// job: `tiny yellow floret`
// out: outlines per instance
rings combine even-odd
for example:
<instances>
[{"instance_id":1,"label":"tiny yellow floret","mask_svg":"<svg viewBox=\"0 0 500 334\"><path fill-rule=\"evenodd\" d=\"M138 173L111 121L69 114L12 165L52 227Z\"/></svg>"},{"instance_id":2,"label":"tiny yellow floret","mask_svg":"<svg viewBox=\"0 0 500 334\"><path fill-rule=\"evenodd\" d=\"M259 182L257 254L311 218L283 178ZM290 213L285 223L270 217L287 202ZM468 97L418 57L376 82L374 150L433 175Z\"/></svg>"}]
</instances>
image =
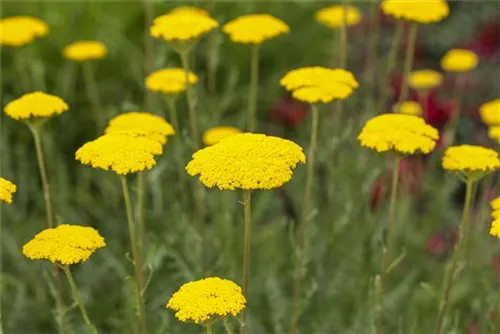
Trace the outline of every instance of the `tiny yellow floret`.
<instances>
[{"instance_id":1,"label":"tiny yellow floret","mask_svg":"<svg viewBox=\"0 0 500 334\"><path fill-rule=\"evenodd\" d=\"M242 133L241 132L241 130L237 128L228 126L222 126L218 127L215 127L207 130L203 135L203 141L206 146L210 146L216 144L221 141L221 140L233 135Z\"/></svg>"},{"instance_id":2,"label":"tiny yellow floret","mask_svg":"<svg viewBox=\"0 0 500 334\"><path fill-rule=\"evenodd\" d=\"M469 71L477 67L479 59L477 55L472 51L464 49L452 49L447 52L441 59L441 68L446 71L451 72L464 72Z\"/></svg>"},{"instance_id":3,"label":"tiny yellow floret","mask_svg":"<svg viewBox=\"0 0 500 334\"><path fill-rule=\"evenodd\" d=\"M443 81L443 75L436 71L428 69L423 70L419 70L413 71L409 74L408 83L410 87L418 91L426 91L434 88L441 85Z\"/></svg>"},{"instance_id":4,"label":"tiny yellow floret","mask_svg":"<svg viewBox=\"0 0 500 334\"><path fill-rule=\"evenodd\" d=\"M484 123L489 126L496 125L500 125L500 99L496 99L485 103L480 106L479 110L480 116L483 122Z\"/></svg>"},{"instance_id":5,"label":"tiny yellow floret","mask_svg":"<svg viewBox=\"0 0 500 334\"><path fill-rule=\"evenodd\" d=\"M7 46L20 47L29 44L39 37L43 37L47 35L49 30L48 24L40 19L28 16L14 16L0 19L0 45Z\"/></svg>"},{"instance_id":6,"label":"tiny yellow floret","mask_svg":"<svg viewBox=\"0 0 500 334\"><path fill-rule=\"evenodd\" d=\"M316 12L315 17L316 21L321 24L333 29L336 29L342 26L344 19L344 8L345 6L346 18L345 22L346 26L352 26L357 24L361 21L362 15L360 10L356 6L351 6L333 5L319 10Z\"/></svg>"},{"instance_id":7,"label":"tiny yellow floret","mask_svg":"<svg viewBox=\"0 0 500 334\"><path fill-rule=\"evenodd\" d=\"M290 29L286 23L279 19L269 14L253 14L251 15L246 15L238 17L225 24L222 29L223 32L229 35L230 39L234 42L250 44L260 44L265 41L276 37L280 35L288 33Z\"/></svg>"},{"instance_id":8,"label":"tiny yellow floret","mask_svg":"<svg viewBox=\"0 0 500 334\"><path fill-rule=\"evenodd\" d=\"M83 40L81 41L74 42L66 46L63 50L63 56L68 59L77 62L81 62L91 60L95 60L104 58L107 54L107 47L103 42L91 40Z\"/></svg>"},{"instance_id":9,"label":"tiny yellow floret","mask_svg":"<svg viewBox=\"0 0 500 334\"><path fill-rule=\"evenodd\" d=\"M454 146L450 147L445 151L442 163L443 168L450 171L454 171L468 173L480 171L481 172L488 172L496 170L500 167L500 161L498 155L498 153L493 150L481 146L469 145L462 145L458 146Z\"/></svg>"},{"instance_id":10,"label":"tiny yellow floret","mask_svg":"<svg viewBox=\"0 0 500 334\"><path fill-rule=\"evenodd\" d=\"M151 91L160 92L166 94L177 94L186 91L186 74L183 68L165 68L154 72L147 76L145 83L146 88ZM198 78L195 73L189 72L188 80L190 85L196 84L198 82Z\"/></svg>"},{"instance_id":11,"label":"tiny yellow floret","mask_svg":"<svg viewBox=\"0 0 500 334\"><path fill-rule=\"evenodd\" d=\"M69 108L66 102L59 97L41 92L32 92L24 95L17 99L10 102L5 106L4 111L10 117L17 120L27 120L33 118L46 118L63 113Z\"/></svg>"},{"instance_id":12,"label":"tiny yellow floret","mask_svg":"<svg viewBox=\"0 0 500 334\"><path fill-rule=\"evenodd\" d=\"M0 177L0 201L5 202L3 203L11 204L12 202L12 198L13 194L17 191L17 186L13 183L10 181Z\"/></svg>"},{"instance_id":13,"label":"tiny yellow floret","mask_svg":"<svg viewBox=\"0 0 500 334\"><path fill-rule=\"evenodd\" d=\"M205 34L219 26L218 22L206 15L201 15L194 13L183 12L179 13L169 13L156 18L150 28L150 35L154 37L163 39L167 41L187 41L200 38Z\"/></svg>"},{"instance_id":14,"label":"tiny yellow floret","mask_svg":"<svg viewBox=\"0 0 500 334\"><path fill-rule=\"evenodd\" d=\"M447 1L441 0L383 0L381 4L381 8L384 13L395 18L414 22L422 24L432 23L440 21L449 15L449 6Z\"/></svg>"}]
</instances>

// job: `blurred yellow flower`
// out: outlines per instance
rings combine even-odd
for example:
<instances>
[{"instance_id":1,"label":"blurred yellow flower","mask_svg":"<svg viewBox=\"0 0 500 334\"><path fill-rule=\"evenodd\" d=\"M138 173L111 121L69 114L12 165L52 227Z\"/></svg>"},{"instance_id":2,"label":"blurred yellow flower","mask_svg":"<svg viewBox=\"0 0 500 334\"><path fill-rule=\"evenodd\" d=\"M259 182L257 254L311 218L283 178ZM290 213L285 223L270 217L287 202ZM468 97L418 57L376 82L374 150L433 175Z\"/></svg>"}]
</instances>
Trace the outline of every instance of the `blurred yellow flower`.
<instances>
[{"instance_id":1,"label":"blurred yellow flower","mask_svg":"<svg viewBox=\"0 0 500 334\"><path fill-rule=\"evenodd\" d=\"M201 8L190 6L179 6L169 11L169 14L191 14L205 16L209 16L209 12L206 10Z\"/></svg>"},{"instance_id":2,"label":"blurred yellow flower","mask_svg":"<svg viewBox=\"0 0 500 334\"><path fill-rule=\"evenodd\" d=\"M105 128L105 133L122 133L130 131L142 133L149 138L157 141L163 145L167 142L167 137L176 134L171 124L161 117L147 112L127 112L119 115L110 120L106 129Z\"/></svg>"},{"instance_id":3,"label":"blurred yellow flower","mask_svg":"<svg viewBox=\"0 0 500 334\"><path fill-rule=\"evenodd\" d=\"M490 232L489 232L492 236L496 236L496 237L500 238L500 218L497 218L497 219L493 221L491 225Z\"/></svg>"},{"instance_id":4,"label":"blurred yellow flower","mask_svg":"<svg viewBox=\"0 0 500 334\"><path fill-rule=\"evenodd\" d=\"M316 21L330 28L336 29L342 26L344 14L344 6L341 5L335 5L321 9L316 12L315 17ZM361 11L357 7L353 6L347 6L346 26L350 26L358 24L361 20L362 16Z\"/></svg>"},{"instance_id":5,"label":"blurred yellow flower","mask_svg":"<svg viewBox=\"0 0 500 334\"><path fill-rule=\"evenodd\" d=\"M231 315L236 316L245 308L246 300L242 293L242 289L236 284L229 280L216 277L211 277L183 284L178 291L173 294L166 307L175 311L175 315L181 322L193 322L197 324L202 324L209 322Z\"/></svg>"},{"instance_id":6,"label":"blurred yellow flower","mask_svg":"<svg viewBox=\"0 0 500 334\"><path fill-rule=\"evenodd\" d=\"M404 101L393 106L393 112L409 115L417 116L421 116L423 112L421 105L417 102L413 101Z\"/></svg>"},{"instance_id":7,"label":"blurred yellow flower","mask_svg":"<svg viewBox=\"0 0 500 334\"><path fill-rule=\"evenodd\" d=\"M431 152L434 148L439 135L437 130L428 124L420 117L401 114L384 114L375 117L367 121L358 138L362 146L370 148L378 152L383 152L393 150L405 154L414 154L420 152L427 154Z\"/></svg>"},{"instance_id":8,"label":"blurred yellow flower","mask_svg":"<svg viewBox=\"0 0 500 334\"><path fill-rule=\"evenodd\" d=\"M91 40L83 40L74 42L66 46L63 50L63 56L68 59L73 61L80 62L90 60L95 60L103 58L107 55L107 47L103 42Z\"/></svg>"},{"instance_id":9,"label":"blurred yellow flower","mask_svg":"<svg viewBox=\"0 0 500 334\"><path fill-rule=\"evenodd\" d=\"M289 32L289 28L287 24L281 20L269 14L254 14L250 15L244 15L230 21L223 26L222 31L227 34L233 42L260 44L267 40Z\"/></svg>"},{"instance_id":10,"label":"blurred yellow flower","mask_svg":"<svg viewBox=\"0 0 500 334\"><path fill-rule=\"evenodd\" d=\"M0 45L5 46L11 46L18 47L26 45L30 43L38 37L43 37L47 35L49 30L48 24L40 19L28 16L14 16L0 19Z\"/></svg>"},{"instance_id":11,"label":"blurred yellow flower","mask_svg":"<svg viewBox=\"0 0 500 334\"><path fill-rule=\"evenodd\" d=\"M500 125L500 99L496 99L485 103L480 106L479 110L480 116L482 120L485 124L490 126L495 125Z\"/></svg>"},{"instance_id":12,"label":"blurred yellow flower","mask_svg":"<svg viewBox=\"0 0 500 334\"><path fill-rule=\"evenodd\" d=\"M219 126L221 127L216 127L209 129L204 133L203 137L203 141L206 146L210 146L216 144L222 140L228 137L236 134L240 134L242 132L238 128L226 126Z\"/></svg>"},{"instance_id":13,"label":"blurred yellow flower","mask_svg":"<svg viewBox=\"0 0 500 334\"><path fill-rule=\"evenodd\" d=\"M86 261L97 249L102 248L106 246L104 239L94 228L75 225L62 224L54 228L48 228L37 234L34 238L24 245L22 250L24 255L30 259L35 260L47 259L51 262L63 265L70 265Z\"/></svg>"},{"instance_id":14,"label":"blurred yellow flower","mask_svg":"<svg viewBox=\"0 0 500 334\"><path fill-rule=\"evenodd\" d=\"M76 160L79 160L82 164L106 170L111 170L120 175L124 175L150 169L156 164L154 156L162 154L162 145L158 142L149 138L132 134L118 133L110 133L99 137L92 141L85 144L76 151Z\"/></svg>"},{"instance_id":15,"label":"blurred yellow flower","mask_svg":"<svg viewBox=\"0 0 500 334\"><path fill-rule=\"evenodd\" d=\"M496 198L490 202L490 206L492 207L493 211L500 210L500 196Z\"/></svg>"},{"instance_id":16,"label":"blurred yellow flower","mask_svg":"<svg viewBox=\"0 0 500 334\"><path fill-rule=\"evenodd\" d=\"M463 49L452 49L447 52L441 59L441 66L443 70L451 72L464 72L469 71L477 67L478 63L478 56L473 52L469 50Z\"/></svg>"},{"instance_id":17,"label":"blurred yellow flower","mask_svg":"<svg viewBox=\"0 0 500 334\"><path fill-rule=\"evenodd\" d=\"M334 84L336 83L325 86L308 86L299 88L293 91L292 95L295 99L312 104L320 102L323 103L328 103L335 99L345 99L350 96L353 91L351 87L341 84Z\"/></svg>"},{"instance_id":18,"label":"blurred yellow flower","mask_svg":"<svg viewBox=\"0 0 500 334\"><path fill-rule=\"evenodd\" d=\"M499 144L500 142L500 125L497 125L489 127L488 132L490 138L497 141Z\"/></svg>"},{"instance_id":19,"label":"blurred yellow flower","mask_svg":"<svg viewBox=\"0 0 500 334\"><path fill-rule=\"evenodd\" d=\"M410 87L418 91L423 91L431 89L436 87L442 84L443 80L442 74L436 71L428 69L423 70L419 70L413 71L409 74L408 83Z\"/></svg>"},{"instance_id":20,"label":"blurred yellow flower","mask_svg":"<svg viewBox=\"0 0 500 334\"><path fill-rule=\"evenodd\" d=\"M59 97L41 92L31 92L33 93L28 93L10 102L5 106L4 111L10 117L17 120L26 120L32 118L45 118L60 114L68 110L68 106L66 102Z\"/></svg>"},{"instance_id":21,"label":"blurred yellow flower","mask_svg":"<svg viewBox=\"0 0 500 334\"><path fill-rule=\"evenodd\" d=\"M180 68L166 68L154 72L147 76L145 83L147 89L151 91L161 92L167 94L175 94L183 92L186 90L186 75L184 69ZM198 83L198 78L195 73L190 72L188 78L190 85Z\"/></svg>"},{"instance_id":22,"label":"blurred yellow flower","mask_svg":"<svg viewBox=\"0 0 500 334\"><path fill-rule=\"evenodd\" d=\"M12 196L17 190L17 186L13 183L10 181L0 177L0 201L5 202L3 203L11 204L12 202Z\"/></svg>"},{"instance_id":23,"label":"blurred yellow flower","mask_svg":"<svg viewBox=\"0 0 500 334\"><path fill-rule=\"evenodd\" d=\"M445 18L449 15L449 7L447 1L441 0L383 0L381 4L382 11L387 15L400 19L411 21L423 24L438 22Z\"/></svg>"},{"instance_id":24,"label":"blurred yellow flower","mask_svg":"<svg viewBox=\"0 0 500 334\"><path fill-rule=\"evenodd\" d=\"M241 189L247 190L260 189L270 189L278 187L289 181L297 164L305 162L305 156L301 147L291 141L276 137L250 133L244 133L231 136L212 146L207 147L194 153L191 160L186 167L188 174L192 176L199 175L200 181L209 188L216 186L220 189L228 190Z\"/></svg>"},{"instance_id":25,"label":"blurred yellow flower","mask_svg":"<svg viewBox=\"0 0 500 334\"><path fill-rule=\"evenodd\" d=\"M150 35L157 38L161 38L168 41L186 41L199 38L220 25L215 20L208 16L185 12L180 13L169 13L156 18L150 28Z\"/></svg>"},{"instance_id":26,"label":"blurred yellow flower","mask_svg":"<svg viewBox=\"0 0 500 334\"><path fill-rule=\"evenodd\" d=\"M481 146L467 145L461 145L459 146L453 146L448 148L445 152L442 162L443 168L450 171L458 171L467 173L479 171L484 172L494 171L500 167L500 161L498 155L498 153L493 150Z\"/></svg>"}]
</instances>

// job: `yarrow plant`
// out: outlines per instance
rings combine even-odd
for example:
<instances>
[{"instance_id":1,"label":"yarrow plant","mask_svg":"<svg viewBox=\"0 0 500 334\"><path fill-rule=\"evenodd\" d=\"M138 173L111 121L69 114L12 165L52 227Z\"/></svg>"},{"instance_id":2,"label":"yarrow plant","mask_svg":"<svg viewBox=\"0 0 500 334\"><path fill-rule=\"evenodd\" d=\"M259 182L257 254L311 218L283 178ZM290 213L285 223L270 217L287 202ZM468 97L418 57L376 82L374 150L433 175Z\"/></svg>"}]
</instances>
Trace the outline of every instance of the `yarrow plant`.
<instances>
[{"instance_id":1,"label":"yarrow plant","mask_svg":"<svg viewBox=\"0 0 500 334\"><path fill-rule=\"evenodd\" d=\"M482 104L479 109L479 113L482 120L485 125L489 126L500 125L500 99L497 99L490 101Z\"/></svg>"},{"instance_id":2,"label":"yarrow plant","mask_svg":"<svg viewBox=\"0 0 500 334\"><path fill-rule=\"evenodd\" d=\"M13 16L0 19L0 45L5 46L20 47L28 44L32 42L37 38L44 37L49 33L49 25L44 21L34 17L28 16Z\"/></svg>"},{"instance_id":3,"label":"yarrow plant","mask_svg":"<svg viewBox=\"0 0 500 334\"><path fill-rule=\"evenodd\" d=\"M398 103L393 106L393 111L397 113L414 116L421 116L423 113L422 107L421 107L420 103L413 101L403 101L405 102Z\"/></svg>"},{"instance_id":4,"label":"yarrow plant","mask_svg":"<svg viewBox=\"0 0 500 334\"><path fill-rule=\"evenodd\" d=\"M17 187L15 184L8 180L0 177L0 201L1 201L7 204L11 204L13 195L17 191Z\"/></svg>"},{"instance_id":5,"label":"yarrow plant","mask_svg":"<svg viewBox=\"0 0 500 334\"><path fill-rule=\"evenodd\" d=\"M493 220L489 233L493 236L500 238L500 196L490 202L490 204L492 211L491 215Z\"/></svg>"},{"instance_id":6,"label":"yarrow plant","mask_svg":"<svg viewBox=\"0 0 500 334\"><path fill-rule=\"evenodd\" d=\"M443 81L443 77L442 74L436 71L428 69L421 70L417 70L413 71L409 74L408 81L409 86L419 92L426 92L441 85Z\"/></svg>"},{"instance_id":7,"label":"yarrow plant","mask_svg":"<svg viewBox=\"0 0 500 334\"><path fill-rule=\"evenodd\" d=\"M477 67L479 60L477 55L472 51L465 49L452 49L447 51L440 61L442 69L449 72L466 72L471 70Z\"/></svg>"},{"instance_id":8,"label":"yarrow plant","mask_svg":"<svg viewBox=\"0 0 500 334\"><path fill-rule=\"evenodd\" d=\"M206 146L210 146L216 144L222 140L228 137L233 135L240 134L241 130L237 128L228 126L218 126L220 127L216 127L208 129L203 135L203 142Z\"/></svg>"},{"instance_id":9,"label":"yarrow plant","mask_svg":"<svg viewBox=\"0 0 500 334\"><path fill-rule=\"evenodd\" d=\"M315 18L317 22L326 26L330 28L335 29L340 28L344 23L345 19L345 26L352 26L358 24L362 18L362 14L358 7L352 6L333 5L319 10L315 13ZM344 10L346 12L346 16L344 20Z\"/></svg>"}]
</instances>

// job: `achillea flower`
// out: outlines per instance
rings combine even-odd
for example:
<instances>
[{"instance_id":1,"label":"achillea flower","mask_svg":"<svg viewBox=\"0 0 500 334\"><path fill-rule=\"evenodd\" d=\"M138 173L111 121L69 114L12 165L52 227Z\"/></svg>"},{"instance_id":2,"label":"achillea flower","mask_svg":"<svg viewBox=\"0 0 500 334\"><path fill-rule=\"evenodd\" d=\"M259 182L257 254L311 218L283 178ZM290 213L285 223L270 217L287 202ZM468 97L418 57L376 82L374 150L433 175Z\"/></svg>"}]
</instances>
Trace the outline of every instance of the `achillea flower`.
<instances>
[{"instance_id":1,"label":"achillea flower","mask_svg":"<svg viewBox=\"0 0 500 334\"><path fill-rule=\"evenodd\" d=\"M66 102L59 97L41 92L32 92L24 95L17 99L10 102L5 106L4 111L7 115L16 120L27 120L31 118L46 118L63 113L69 108Z\"/></svg>"},{"instance_id":2,"label":"achillea flower","mask_svg":"<svg viewBox=\"0 0 500 334\"><path fill-rule=\"evenodd\" d=\"M394 112L408 115L416 116L420 116L424 113L423 112L421 105L417 102L413 101L407 101L400 103L393 106L393 110Z\"/></svg>"},{"instance_id":3,"label":"achillea flower","mask_svg":"<svg viewBox=\"0 0 500 334\"><path fill-rule=\"evenodd\" d=\"M28 16L15 16L11 17L3 18L0 21L0 45L5 46L21 47L30 43L39 37L43 37L47 35L49 30L48 24L40 19Z\"/></svg>"},{"instance_id":4,"label":"achillea flower","mask_svg":"<svg viewBox=\"0 0 500 334\"><path fill-rule=\"evenodd\" d=\"M162 154L162 145L157 141L141 136L131 134L117 133L109 133L83 145L76 153L76 160L78 160L83 164L92 166L94 168L100 168L106 170L111 170L120 175L124 175L141 171L152 168L156 163L154 156Z\"/></svg>"},{"instance_id":5,"label":"achillea flower","mask_svg":"<svg viewBox=\"0 0 500 334\"><path fill-rule=\"evenodd\" d=\"M499 144L500 142L500 125L495 125L497 126L493 126L489 127L488 132L490 138L497 141Z\"/></svg>"},{"instance_id":6,"label":"achillea flower","mask_svg":"<svg viewBox=\"0 0 500 334\"><path fill-rule=\"evenodd\" d=\"M381 4L382 11L387 15L393 16L397 19L401 19L423 24L438 22L445 18L449 15L449 7L447 2L443 0L383 0Z\"/></svg>"},{"instance_id":7,"label":"achillea flower","mask_svg":"<svg viewBox=\"0 0 500 334\"><path fill-rule=\"evenodd\" d=\"M188 14L204 16L209 16L209 12L206 10L201 8L190 6L179 6L169 11L169 14Z\"/></svg>"},{"instance_id":8,"label":"achillea flower","mask_svg":"<svg viewBox=\"0 0 500 334\"><path fill-rule=\"evenodd\" d=\"M500 167L500 161L498 155L498 153L493 150L481 146L465 145L461 145L459 146L454 146L450 147L446 150L442 161L442 165L444 169L451 171L463 172L468 173L480 171L483 172L488 172L496 170Z\"/></svg>"},{"instance_id":9,"label":"achillea flower","mask_svg":"<svg viewBox=\"0 0 500 334\"><path fill-rule=\"evenodd\" d=\"M30 259L35 260L40 260L45 259L51 262L63 265L70 265L86 261L97 249L105 247L106 245L104 240L94 228L74 225L63 224L53 228L48 228L37 234L34 238L24 245L22 250L24 255Z\"/></svg>"},{"instance_id":10,"label":"achillea flower","mask_svg":"<svg viewBox=\"0 0 500 334\"><path fill-rule=\"evenodd\" d=\"M384 114L370 119L365 125L358 138L362 146L370 148L378 152L383 152L393 150L405 154L413 154L419 152L427 154L433 150L439 137L438 130L427 124L421 117L399 114Z\"/></svg>"},{"instance_id":11,"label":"achillea flower","mask_svg":"<svg viewBox=\"0 0 500 334\"><path fill-rule=\"evenodd\" d=\"M253 14L251 15L246 15L238 17L225 24L222 29L223 32L229 35L230 39L234 42L249 44L260 44L265 41L289 32L289 28L287 24L281 20L269 14Z\"/></svg>"},{"instance_id":12,"label":"achillea flower","mask_svg":"<svg viewBox=\"0 0 500 334\"><path fill-rule=\"evenodd\" d=\"M441 66L443 70L451 72L464 72L469 71L477 67L478 63L478 56L473 52L469 50L463 49L452 49L443 56L441 60Z\"/></svg>"},{"instance_id":13,"label":"achillea flower","mask_svg":"<svg viewBox=\"0 0 500 334\"><path fill-rule=\"evenodd\" d=\"M246 133L231 136L214 145L200 150L193 154L192 159L185 168L190 176L199 175L200 181L209 188L216 186L220 189L230 190L239 189L247 190L276 188L289 181L297 164L305 162L305 156L301 147L291 141L261 134Z\"/></svg>"},{"instance_id":14,"label":"achillea flower","mask_svg":"<svg viewBox=\"0 0 500 334\"><path fill-rule=\"evenodd\" d=\"M232 281L215 277L211 277L187 283L181 286L179 290L172 295L166 307L175 311L175 315L181 322L193 322L197 324L201 324L212 321L231 315L236 316L245 308L246 300L240 287Z\"/></svg>"},{"instance_id":15,"label":"achillea flower","mask_svg":"<svg viewBox=\"0 0 500 334\"><path fill-rule=\"evenodd\" d=\"M216 144L221 141L221 140L233 135L239 134L242 132L238 128L226 126L222 126L218 127L215 127L208 130L204 133L203 137L203 141L206 146L210 146Z\"/></svg>"},{"instance_id":16,"label":"achillea flower","mask_svg":"<svg viewBox=\"0 0 500 334\"><path fill-rule=\"evenodd\" d=\"M490 126L493 125L500 125L500 99L496 99L485 103L480 106L479 110L480 116L482 120L485 124Z\"/></svg>"},{"instance_id":17,"label":"achillea flower","mask_svg":"<svg viewBox=\"0 0 500 334\"><path fill-rule=\"evenodd\" d=\"M216 21L207 15L200 15L196 13L180 12L182 13L170 13L156 18L150 28L150 35L157 38L161 38L167 41L186 41L199 38L220 25Z\"/></svg>"},{"instance_id":18,"label":"achillea flower","mask_svg":"<svg viewBox=\"0 0 500 334\"><path fill-rule=\"evenodd\" d=\"M15 184L10 181L0 177L0 201L5 202L3 203L11 204L12 202L12 195L16 192L17 188Z\"/></svg>"},{"instance_id":19,"label":"achillea flower","mask_svg":"<svg viewBox=\"0 0 500 334\"><path fill-rule=\"evenodd\" d=\"M104 58L107 54L107 47L103 42L91 40L83 40L81 41L74 42L66 46L63 50L63 56L68 59L73 61L80 62L91 60L95 60Z\"/></svg>"},{"instance_id":20,"label":"achillea flower","mask_svg":"<svg viewBox=\"0 0 500 334\"><path fill-rule=\"evenodd\" d=\"M344 6L341 5L334 5L318 10L315 15L315 18L317 22L330 28L335 29L341 27L343 22L344 10ZM347 6L346 15L346 26L352 26L358 24L361 20L362 16L361 12L357 7L353 6Z\"/></svg>"},{"instance_id":21,"label":"achillea flower","mask_svg":"<svg viewBox=\"0 0 500 334\"><path fill-rule=\"evenodd\" d=\"M490 202L490 205L492 209L492 216L494 220L495 220L500 218L500 196Z\"/></svg>"},{"instance_id":22,"label":"achillea flower","mask_svg":"<svg viewBox=\"0 0 500 334\"><path fill-rule=\"evenodd\" d=\"M424 91L429 90L441 85L443 81L443 77L441 73L433 70L419 70L415 71L412 71L409 76L408 81L409 86L414 89L418 91Z\"/></svg>"},{"instance_id":23,"label":"achillea flower","mask_svg":"<svg viewBox=\"0 0 500 334\"><path fill-rule=\"evenodd\" d=\"M177 94L186 91L186 75L184 69L180 68L166 68L154 72L148 75L145 81L146 88L151 91L161 92L167 94ZM195 73L190 72L188 78L190 85L198 83L198 78Z\"/></svg>"},{"instance_id":24,"label":"achillea flower","mask_svg":"<svg viewBox=\"0 0 500 334\"><path fill-rule=\"evenodd\" d=\"M500 218L498 218L492 222L490 230L490 234L499 238L500 238Z\"/></svg>"},{"instance_id":25,"label":"achillea flower","mask_svg":"<svg viewBox=\"0 0 500 334\"><path fill-rule=\"evenodd\" d=\"M136 132L142 133L147 137L158 142L163 145L167 142L167 137L176 134L171 124L161 117L150 113L142 112L127 112L119 115L110 120L107 128L105 129L105 133L113 133Z\"/></svg>"}]
</instances>

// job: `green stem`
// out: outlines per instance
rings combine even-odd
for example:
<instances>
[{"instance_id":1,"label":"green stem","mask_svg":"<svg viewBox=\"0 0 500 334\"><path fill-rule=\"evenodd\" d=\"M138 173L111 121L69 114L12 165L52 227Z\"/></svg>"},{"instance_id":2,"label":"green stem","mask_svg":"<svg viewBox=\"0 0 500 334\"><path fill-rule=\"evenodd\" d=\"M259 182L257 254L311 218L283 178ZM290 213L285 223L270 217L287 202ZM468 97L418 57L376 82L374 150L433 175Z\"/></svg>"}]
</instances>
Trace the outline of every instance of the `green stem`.
<instances>
[{"instance_id":1,"label":"green stem","mask_svg":"<svg viewBox=\"0 0 500 334\"><path fill-rule=\"evenodd\" d=\"M205 325L206 330L206 334L212 334L212 325L211 323L207 323L209 324Z\"/></svg>"},{"instance_id":2,"label":"green stem","mask_svg":"<svg viewBox=\"0 0 500 334\"><path fill-rule=\"evenodd\" d=\"M339 45L339 68L346 68L347 50L347 28L346 24L347 16L347 10L348 8L345 4L343 7L343 18L341 26L339 30L339 39L338 37ZM336 132L340 129L340 125L342 121L342 119L344 108L343 100L339 100L335 102L336 106L336 110L334 122L335 122L334 126L337 131Z\"/></svg>"},{"instance_id":3,"label":"green stem","mask_svg":"<svg viewBox=\"0 0 500 334\"><path fill-rule=\"evenodd\" d=\"M152 73L154 68L153 65L154 63L153 58L154 46L152 37L149 34L149 27L153 20L153 10L154 3L153 1L143 0L144 12L145 16L144 39L145 44L144 69L145 73L148 74ZM151 110L152 106L152 92L148 89L144 89L144 105L146 110Z\"/></svg>"},{"instance_id":4,"label":"green stem","mask_svg":"<svg viewBox=\"0 0 500 334\"><path fill-rule=\"evenodd\" d=\"M401 158L396 154L393 161L392 185L391 188L389 209L387 226L386 227L386 237L387 247L381 246L383 247L382 252L383 252L379 286L379 304L377 318L377 334L381 334L383 327L384 299L384 285L388 267L389 269L393 244L393 234L397 200L397 194L399 179L399 167Z\"/></svg>"},{"instance_id":5,"label":"green stem","mask_svg":"<svg viewBox=\"0 0 500 334\"><path fill-rule=\"evenodd\" d=\"M256 125L256 115L258 92L258 85L259 77L258 79L259 69L259 44L254 44L256 45L252 45L251 60L251 64L250 83L249 87L248 110L248 120L247 131L252 133L255 129Z\"/></svg>"},{"instance_id":6,"label":"green stem","mask_svg":"<svg viewBox=\"0 0 500 334\"><path fill-rule=\"evenodd\" d=\"M244 190L243 194L244 216L244 247L243 270L243 286L242 288L244 297L247 299L247 305L248 303L248 297L249 275L250 266L251 244L251 190ZM241 312L240 321L241 321L240 328L240 334L244 334L246 330L246 308Z\"/></svg>"},{"instance_id":7,"label":"green stem","mask_svg":"<svg viewBox=\"0 0 500 334\"><path fill-rule=\"evenodd\" d=\"M87 95L91 105L91 109L94 119L96 125L97 133L100 133L104 128L104 118L102 105L100 97L91 62L87 61L82 64L83 73Z\"/></svg>"},{"instance_id":8,"label":"green stem","mask_svg":"<svg viewBox=\"0 0 500 334\"><path fill-rule=\"evenodd\" d=\"M132 207L126 177L122 175L120 176L125 204L128 224L129 234L131 245L133 259L136 291L136 301L138 309L137 319L140 333L147 333L144 309L143 300L141 294L144 284L143 285L142 268L142 264L138 247L137 238L137 234L133 220Z\"/></svg>"},{"instance_id":9,"label":"green stem","mask_svg":"<svg viewBox=\"0 0 500 334\"><path fill-rule=\"evenodd\" d=\"M28 75L26 70L24 66L26 62L25 61L22 50L19 51L22 51L15 55L13 55L13 62L19 77L19 88L20 92L25 93L29 92L30 86L30 76Z\"/></svg>"},{"instance_id":10,"label":"green stem","mask_svg":"<svg viewBox=\"0 0 500 334\"><path fill-rule=\"evenodd\" d=\"M189 119L191 130L192 144L195 150L199 150L200 146L198 128L197 124L196 105L193 89L189 81L190 66L189 65L189 48L184 50L180 50L180 56L181 60L185 73L186 89L188 109Z\"/></svg>"},{"instance_id":11,"label":"green stem","mask_svg":"<svg viewBox=\"0 0 500 334\"><path fill-rule=\"evenodd\" d=\"M144 214L145 206L145 175L146 171L140 171L137 175L137 211L138 229L137 234L138 238L138 242L139 256L143 256L144 252L144 248L145 224L145 212Z\"/></svg>"},{"instance_id":12,"label":"green stem","mask_svg":"<svg viewBox=\"0 0 500 334\"><path fill-rule=\"evenodd\" d=\"M445 144L450 147L453 144L456 134L459 123L460 117L460 113L462 101L463 93L463 86L462 77L459 72L455 77L454 83L453 87L452 98L456 103L456 109L452 115L452 118L449 123L445 131Z\"/></svg>"},{"instance_id":13,"label":"green stem","mask_svg":"<svg viewBox=\"0 0 500 334\"><path fill-rule=\"evenodd\" d=\"M409 90L408 81L409 75L412 69L415 50L416 41L418 29L418 23L410 23L410 28L407 47L405 58L404 71L404 76L401 91L398 102L400 103L407 100Z\"/></svg>"},{"instance_id":14,"label":"green stem","mask_svg":"<svg viewBox=\"0 0 500 334\"><path fill-rule=\"evenodd\" d=\"M454 249L451 261L448 265L446 270L442 296L440 301L438 314L436 324L435 333L438 334L442 333L442 328L448 305L450 293L454 282L455 277L458 273L457 270L457 266L463 258L463 246L466 236L466 231L468 230L469 220L469 214L472 201L472 196L473 180L468 179L466 183L466 196L459 231L459 237Z\"/></svg>"},{"instance_id":15,"label":"green stem","mask_svg":"<svg viewBox=\"0 0 500 334\"><path fill-rule=\"evenodd\" d=\"M67 266L62 266L63 270L70 284L73 296L76 300L83 318L85 322L89 329L89 332L93 334L98 334L97 330L92 324L89 318L83 302L69 267Z\"/></svg>"}]
</instances>

